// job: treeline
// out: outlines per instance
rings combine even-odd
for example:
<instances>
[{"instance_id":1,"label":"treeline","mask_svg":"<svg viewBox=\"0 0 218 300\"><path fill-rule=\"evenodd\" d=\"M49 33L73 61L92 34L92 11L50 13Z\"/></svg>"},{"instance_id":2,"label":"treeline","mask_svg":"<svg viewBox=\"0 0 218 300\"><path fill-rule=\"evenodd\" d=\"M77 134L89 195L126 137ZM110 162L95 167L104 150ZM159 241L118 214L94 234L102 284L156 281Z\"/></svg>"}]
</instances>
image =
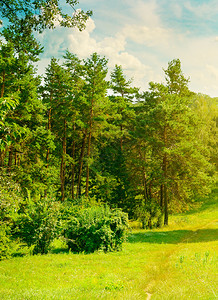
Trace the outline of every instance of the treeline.
<instances>
[{"instance_id":1,"label":"treeline","mask_svg":"<svg viewBox=\"0 0 218 300\"><path fill-rule=\"evenodd\" d=\"M169 62L168 67L164 72L166 81L162 83L150 82L148 91L143 91L133 86L133 82L127 79L121 66L117 65L108 77L107 59L95 53L85 60L81 60L67 50L61 63L53 57L42 79L33 67L33 57L29 57L24 51L17 51L12 42L2 43L0 50L0 159L1 175L14 184L19 184L21 193L24 198L38 199L55 199L60 202L69 201L73 204L85 201L105 203L112 208L117 207L128 213L130 218L140 220L144 227L162 226L162 219L167 226L169 213L185 211L193 206L195 199L208 193L215 179L216 147L216 138L217 99L191 92L188 87L189 80L183 75L179 58Z\"/></svg>"},{"instance_id":2,"label":"treeline","mask_svg":"<svg viewBox=\"0 0 218 300\"><path fill-rule=\"evenodd\" d=\"M65 14L58 0L12 0L0 2L0 16L5 25L1 27L0 56L0 259L27 253L47 253L54 238L62 238L72 251L89 253L98 250L108 251L120 249L125 238L128 225L127 212L130 219L139 220L144 228L150 228L168 224L168 215L172 212L182 212L194 206L195 200L209 193L215 181L217 152L216 141L217 99L191 92L188 87L189 79L184 76L179 59L172 60L165 71L165 83L150 82L148 90L143 91L133 86L133 82L127 79L121 66L117 66L108 74L107 59L94 53L87 59L81 60L74 54L66 51L61 63L56 58L52 58L43 76L38 76L34 66L43 50L35 35L47 28L54 28L56 24L66 27L75 27L82 31L92 11L74 11L78 1L69 0L65 3L74 13Z\"/></svg>"}]
</instances>

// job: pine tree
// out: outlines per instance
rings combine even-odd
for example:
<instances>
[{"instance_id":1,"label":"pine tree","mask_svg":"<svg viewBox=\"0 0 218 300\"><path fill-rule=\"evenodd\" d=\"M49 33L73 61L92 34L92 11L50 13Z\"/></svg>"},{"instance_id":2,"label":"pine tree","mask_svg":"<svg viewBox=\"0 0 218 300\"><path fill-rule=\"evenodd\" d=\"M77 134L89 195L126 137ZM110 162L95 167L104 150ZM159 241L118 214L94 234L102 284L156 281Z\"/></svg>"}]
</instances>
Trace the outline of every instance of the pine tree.
<instances>
[{"instance_id":1,"label":"pine tree","mask_svg":"<svg viewBox=\"0 0 218 300\"><path fill-rule=\"evenodd\" d=\"M145 114L145 120L147 127L148 144L152 150L152 160L155 160L159 166L159 172L155 174L160 186L160 204L164 213L164 224L168 226L168 220L169 206L183 209L187 208L187 201L193 198L195 192L199 191L202 187L208 183L208 171L210 168L207 160L202 151L199 141L196 137L196 131L198 127L199 121L191 107L194 94L190 92L187 85L189 81L184 76L181 70L181 66L179 60L175 60L169 63L167 71L165 70L167 84L150 83L150 93L145 94L145 99L144 106L147 111Z\"/></svg>"},{"instance_id":2,"label":"pine tree","mask_svg":"<svg viewBox=\"0 0 218 300\"><path fill-rule=\"evenodd\" d=\"M107 60L103 57L102 59L97 53L93 53L90 58L85 61L85 69L84 78L85 82L84 89L84 95L87 102L87 116L86 114L87 122L87 154L86 177L86 183L85 194L87 198L89 193L90 168L93 154L92 153L92 141L95 137L95 140L99 134L98 129L98 123L97 119L101 113L101 107L106 97L107 87L106 77L107 73Z\"/></svg>"},{"instance_id":3,"label":"pine tree","mask_svg":"<svg viewBox=\"0 0 218 300\"><path fill-rule=\"evenodd\" d=\"M50 64L47 69L46 74L44 92L44 102L47 102L48 106L48 130L49 130L56 135L58 147L60 147L60 171L61 193L61 200L64 201L65 195L65 182L66 160L67 138L67 132L68 128L67 124L69 117L70 111L68 110L69 106L68 89L67 83L69 79L63 67L59 65L57 60L53 58ZM48 162L48 157L49 153L47 149L47 164Z\"/></svg>"},{"instance_id":4,"label":"pine tree","mask_svg":"<svg viewBox=\"0 0 218 300\"><path fill-rule=\"evenodd\" d=\"M102 170L101 174L105 177L104 182L105 182L101 187L102 192L110 205L120 207L130 212L132 204L131 198L130 179L130 175L128 171L127 162L130 150L130 137L129 132L131 127L131 123L135 116L134 113L133 100L138 90L138 89L131 87L132 80L127 80L121 66L116 65L111 74L110 88L112 93L113 94L109 96L110 104L108 123L109 123L108 138L107 142L100 151L100 162L99 166ZM105 185L105 191L103 190Z\"/></svg>"}]
</instances>

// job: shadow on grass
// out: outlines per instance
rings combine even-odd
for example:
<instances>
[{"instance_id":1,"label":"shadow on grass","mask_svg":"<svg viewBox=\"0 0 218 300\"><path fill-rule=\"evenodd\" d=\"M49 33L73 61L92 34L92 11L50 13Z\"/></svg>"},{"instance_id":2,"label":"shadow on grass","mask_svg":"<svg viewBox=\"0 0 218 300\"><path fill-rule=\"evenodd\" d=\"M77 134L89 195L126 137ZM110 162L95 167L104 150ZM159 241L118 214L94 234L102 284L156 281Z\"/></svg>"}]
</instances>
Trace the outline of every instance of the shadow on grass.
<instances>
[{"instance_id":1,"label":"shadow on grass","mask_svg":"<svg viewBox=\"0 0 218 300\"><path fill-rule=\"evenodd\" d=\"M190 243L194 243L207 242L214 241L218 240L218 229L200 229L196 231L186 230L162 231L163 232L143 232L131 234L129 235L128 240L129 243L142 243L163 244L169 244Z\"/></svg>"},{"instance_id":2,"label":"shadow on grass","mask_svg":"<svg viewBox=\"0 0 218 300\"><path fill-rule=\"evenodd\" d=\"M52 249L51 248L50 253L55 254L60 254L69 253L69 249L67 248L54 248L56 249Z\"/></svg>"}]
</instances>

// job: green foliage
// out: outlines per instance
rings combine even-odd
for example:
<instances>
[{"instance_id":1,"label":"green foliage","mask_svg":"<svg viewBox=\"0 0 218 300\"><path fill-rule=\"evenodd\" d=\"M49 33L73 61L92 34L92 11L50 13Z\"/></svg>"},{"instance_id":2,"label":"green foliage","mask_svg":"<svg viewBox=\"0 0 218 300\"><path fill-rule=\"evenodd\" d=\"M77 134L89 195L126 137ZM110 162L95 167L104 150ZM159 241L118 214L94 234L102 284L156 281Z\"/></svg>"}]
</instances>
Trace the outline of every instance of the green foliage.
<instances>
[{"instance_id":1,"label":"green foliage","mask_svg":"<svg viewBox=\"0 0 218 300\"><path fill-rule=\"evenodd\" d=\"M96 252L88 255L68 253L62 249L60 243L56 245L56 249L52 254L27 257L18 257L0 262L0 276L1 280L0 299L14 299L18 300L29 299L73 299L119 299L147 299L147 293L152 294L151 299L216 299L217 291L217 280L215 275L217 271L217 198L215 194L208 198L207 205L200 210L185 215L189 220L178 225L172 224L172 220L179 216L172 216L169 226L163 229L141 230L130 232L126 243L123 243L123 252Z\"/></svg>"},{"instance_id":2,"label":"green foliage","mask_svg":"<svg viewBox=\"0 0 218 300\"><path fill-rule=\"evenodd\" d=\"M26 247L24 243L23 243L18 239L14 239L12 235L12 225L5 222L0 221L0 260L7 259L16 256L22 256L30 253L29 249Z\"/></svg>"},{"instance_id":3,"label":"green foliage","mask_svg":"<svg viewBox=\"0 0 218 300\"><path fill-rule=\"evenodd\" d=\"M112 208L119 207L132 218L140 218L144 227L155 227L161 224L160 210L165 213L165 224L168 224L168 213L185 211L191 208L196 197L207 194L210 190L210 184L214 182L216 162L216 100L203 96L195 95L188 90L189 79L184 78L179 60L172 60L165 71L167 85L151 82L149 91L145 92L140 96L137 88L131 87L131 80L126 79L121 66L116 65L111 74L111 83L106 80L108 60L95 53L85 60L81 60L67 50L62 64L54 57L46 70L43 87L35 72L30 57L22 51L18 51L11 41L1 44L0 55L0 168L14 174L22 189L24 196L28 188L32 197L61 199L62 202L69 198L73 204L75 199L92 198L107 204ZM24 227L33 222L26 218ZM109 88L110 96L106 95ZM141 99L137 104L136 98ZM140 201L135 201L137 196Z\"/></svg>"},{"instance_id":4,"label":"green foliage","mask_svg":"<svg viewBox=\"0 0 218 300\"><path fill-rule=\"evenodd\" d=\"M59 0L40 0L36 1L32 0L2 0L0 3L0 17L7 20L7 27L3 26L1 30L4 37L7 42L12 42L18 54L19 53L25 53L31 61L37 61L39 54L44 50L36 39L33 32L37 31L41 33L47 28L53 29L57 24L64 27L75 27L80 30L84 30L87 19L92 15L91 11L84 12L83 10L79 10L75 11L75 7L79 2L76 0L67 0L65 4L69 5L69 9L72 10L72 14L64 13Z\"/></svg>"},{"instance_id":5,"label":"green foliage","mask_svg":"<svg viewBox=\"0 0 218 300\"><path fill-rule=\"evenodd\" d=\"M0 221L0 260L4 258L7 258L11 256L12 244L12 242L10 238L10 232L9 234L10 229L8 225L7 227L6 224Z\"/></svg>"},{"instance_id":6,"label":"green foliage","mask_svg":"<svg viewBox=\"0 0 218 300\"><path fill-rule=\"evenodd\" d=\"M141 201L137 201L140 199L136 199L137 204L135 210L135 216L142 224L142 228L145 229L145 228L148 229L157 228L162 226L162 214L160 206L155 200L156 199L150 199L149 201L145 202L143 200Z\"/></svg>"},{"instance_id":7,"label":"green foliage","mask_svg":"<svg viewBox=\"0 0 218 300\"><path fill-rule=\"evenodd\" d=\"M188 84L190 80L186 78L185 77L181 71L181 63L179 59L174 59L168 63L168 68L165 70L164 71L166 76L165 77L167 84L168 92L171 94L177 94L181 95L186 96L189 94L191 94L188 88Z\"/></svg>"},{"instance_id":8,"label":"green foliage","mask_svg":"<svg viewBox=\"0 0 218 300\"><path fill-rule=\"evenodd\" d=\"M12 229L14 217L16 216L19 209L23 202L20 192L20 188L18 184L9 176L5 173L2 172L2 175L0 175L0 260L4 258L8 258L12 256L18 249L21 245L19 241L14 241L12 235Z\"/></svg>"},{"instance_id":9,"label":"green foliage","mask_svg":"<svg viewBox=\"0 0 218 300\"><path fill-rule=\"evenodd\" d=\"M47 1L41 0L36 1L30 0L11 0L9 1L1 1L0 7L1 15L2 17L6 17L10 23L15 24L19 24L23 25L23 29L32 29L36 30L40 32L47 28L54 28L58 21L61 26L68 27L77 27L81 30L85 27L85 23L88 18L92 13L90 10L86 13L83 11L79 11L71 16L63 13L59 0L45 0ZM71 7L69 7L73 12L75 6L78 4L78 0L67 0L66 3Z\"/></svg>"},{"instance_id":10,"label":"green foliage","mask_svg":"<svg viewBox=\"0 0 218 300\"><path fill-rule=\"evenodd\" d=\"M64 229L64 235L66 239L68 247L74 252L82 252L89 253L93 252L97 250L110 251L119 250L124 242L126 236L128 224L128 220L127 215L118 209L114 210L110 210L107 206L100 206L98 207L92 207L84 209L75 213L68 218Z\"/></svg>"},{"instance_id":11,"label":"green foliage","mask_svg":"<svg viewBox=\"0 0 218 300\"><path fill-rule=\"evenodd\" d=\"M9 257L18 253L23 254L27 252L26 246L32 249L33 253L47 253L50 244L58 232L58 225L59 203L44 199L36 199L35 201L31 200L30 191L27 190L28 199L24 200L20 186L13 179L13 175L9 176L7 173L3 173L0 177L0 259Z\"/></svg>"},{"instance_id":12,"label":"green foliage","mask_svg":"<svg viewBox=\"0 0 218 300\"><path fill-rule=\"evenodd\" d=\"M28 246L33 248L33 254L41 253L42 254L47 253L49 248L50 244L57 235L58 233L58 216L59 206L57 202L49 201L45 199L36 201L29 199L23 208L23 212L18 215L14 221L14 225L13 234L14 238L20 238L21 241L25 242Z\"/></svg>"},{"instance_id":13,"label":"green foliage","mask_svg":"<svg viewBox=\"0 0 218 300\"><path fill-rule=\"evenodd\" d=\"M164 70L166 77L166 85L150 82L150 91L146 93L142 96L143 100L137 108L137 114L132 132L133 142L137 142L137 147L132 146L134 150L132 160L135 167L139 183L138 191L139 190L146 203L150 198L159 203L164 214L164 224L168 225L168 216L169 212L182 212L192 207L192 201L200 195L208 194L212 180L213 167L209 159L210 154L209 148L200 136L204 133L205 125L202 126L203 117L198 118L200 111L194 110L195 96L188 88L189 79L186 79L182 73L180 61L177 59L170 62L167 70ZM210 133L210 142L213 137Z\"/></svg>"}]
</instances>

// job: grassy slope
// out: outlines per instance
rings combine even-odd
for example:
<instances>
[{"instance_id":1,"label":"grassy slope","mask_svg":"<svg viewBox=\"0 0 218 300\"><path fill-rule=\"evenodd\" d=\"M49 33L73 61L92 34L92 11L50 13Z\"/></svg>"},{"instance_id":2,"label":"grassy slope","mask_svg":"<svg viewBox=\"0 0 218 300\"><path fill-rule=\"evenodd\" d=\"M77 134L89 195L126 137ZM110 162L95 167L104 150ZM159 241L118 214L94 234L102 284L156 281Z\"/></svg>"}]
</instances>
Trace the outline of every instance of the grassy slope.
<instances>
[{"instance_id":1,"label":"grassy slope","mask_svg":"<svg viewBox=\"0 0 218 300\"><path fill-rule=\"evenodd\" d=\"M122 252L105 254L100 252L89 255L79 254L79 255L64 253L18 258L0 262L0 299L97 299L207 299L216 299L218 292L217 288L218 284L215 274L217 273L217 259L216 252L218 244L216 240L218 236L217 223L218 216L216 203L217 199L214 193L197 212L171 217L171 223L169 227L163 229L151 231L136 230L131 233L128 241L124 246Z\"/></svg>"}]
</instances>

